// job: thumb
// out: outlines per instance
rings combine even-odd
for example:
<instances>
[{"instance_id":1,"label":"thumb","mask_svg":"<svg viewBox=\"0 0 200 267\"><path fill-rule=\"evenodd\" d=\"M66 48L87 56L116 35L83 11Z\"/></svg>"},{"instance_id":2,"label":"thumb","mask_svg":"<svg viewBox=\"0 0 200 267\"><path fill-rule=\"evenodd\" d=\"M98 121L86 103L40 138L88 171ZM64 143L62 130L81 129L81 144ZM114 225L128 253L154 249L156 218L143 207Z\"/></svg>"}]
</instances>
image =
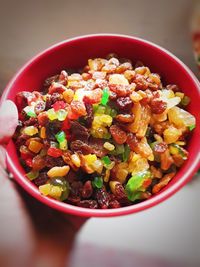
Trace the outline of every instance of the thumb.
<instances>
[{"instance_id":1,"label":"thumb","mask_svg":"<svg viewBox=\"0 0 200 267\"><path fill-rule=\"evenodd\" d=\"M7 100L1 104L0 109L0 144L4 144L8 143L9 139L11 138L14 133L18 123L18 113L16 105L10 100Z\"/></svg>"}]
</instances>

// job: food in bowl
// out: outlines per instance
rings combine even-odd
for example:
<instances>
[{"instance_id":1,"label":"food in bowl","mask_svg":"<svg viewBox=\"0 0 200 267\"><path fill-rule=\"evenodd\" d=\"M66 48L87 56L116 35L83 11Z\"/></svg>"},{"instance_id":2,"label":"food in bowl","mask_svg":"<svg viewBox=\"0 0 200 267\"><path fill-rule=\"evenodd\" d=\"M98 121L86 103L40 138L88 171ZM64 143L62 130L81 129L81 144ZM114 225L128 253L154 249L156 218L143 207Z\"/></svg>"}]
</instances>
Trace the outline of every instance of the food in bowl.
<instances>
[{"instance_id":1,"label":"food in bowl","mask_svg":"<svg viewBox=\"0 0 200 267\"><path fill-rule=\"evenodd\" d=\"M92 208L117 208L134 204L149 198L158 193L172 180L178 170L188 158L186 147L190 133L195 127L195 117L185 110L190 100L175 84L163 85L159 74L151 72L149 68L138 62L134 68L130 60L120 59L113 55L109 55L107 59L103 58L88 59L88 64L80 71L75 73L63 71L59 74L46 79L41 91L28 92L24 91L17 94L16 101L19 112L19 123L14 138L21 162L26 172L26 176L37 186L43 195L81 207Z\"/></svg>"}]
</instances>

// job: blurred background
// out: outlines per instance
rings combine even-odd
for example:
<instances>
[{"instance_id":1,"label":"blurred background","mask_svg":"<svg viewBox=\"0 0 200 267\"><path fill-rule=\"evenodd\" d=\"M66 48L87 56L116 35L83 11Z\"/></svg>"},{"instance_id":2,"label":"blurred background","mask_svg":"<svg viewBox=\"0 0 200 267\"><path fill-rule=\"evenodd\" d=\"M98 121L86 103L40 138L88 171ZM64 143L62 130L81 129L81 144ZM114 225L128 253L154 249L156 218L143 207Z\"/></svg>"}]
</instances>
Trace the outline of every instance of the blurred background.
<instances>
[{"instance_id":1,"label":"blurred background","mask_svg":"<svg viewBox=\"0 0 200 267\"><path fill-rule=\"evenodd\" d=\"M190 23L191 15L197 1L187 0L150 0L109 0L94 1L68 0L42 0L38 1L20 0L16 1L6 0L0 0L0 91L1 93L9 80L19 68L29 59L42 50L62 40L80 35L92 33L117 33L126 34L143 38L162 46L173 53L197 74L197 68L193 56ZM90 219L78 236L77 246L97 246L106 249L119 249L147 257L158 257L165 259L184 262L188 266L200 266L200 222L199 203L200 181L197 177L173 197L161 204L144 212L124 217L105 219Z\"/></svg>"}]
</instances>

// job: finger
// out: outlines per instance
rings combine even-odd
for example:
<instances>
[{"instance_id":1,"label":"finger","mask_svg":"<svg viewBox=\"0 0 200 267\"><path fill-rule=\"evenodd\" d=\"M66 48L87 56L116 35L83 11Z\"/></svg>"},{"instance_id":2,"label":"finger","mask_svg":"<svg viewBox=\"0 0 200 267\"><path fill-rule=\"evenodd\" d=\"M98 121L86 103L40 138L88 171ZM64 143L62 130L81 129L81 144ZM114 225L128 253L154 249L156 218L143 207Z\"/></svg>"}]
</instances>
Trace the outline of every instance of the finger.
<instances>
[{"instance_id":1,"label":"finger","mask_svg":"<svg viewBox=\"0 0 200 267\"><path fill-rule=\"evenodd\" d=\"M9 139L11 138L14 133L18 123L18 113L16 105L11 101L9 100L5 100L7 101L3 102L0 108L0 126L1 124L0 131L0 144L4 144L8 143Z\"/></svg>"}]
</instances>

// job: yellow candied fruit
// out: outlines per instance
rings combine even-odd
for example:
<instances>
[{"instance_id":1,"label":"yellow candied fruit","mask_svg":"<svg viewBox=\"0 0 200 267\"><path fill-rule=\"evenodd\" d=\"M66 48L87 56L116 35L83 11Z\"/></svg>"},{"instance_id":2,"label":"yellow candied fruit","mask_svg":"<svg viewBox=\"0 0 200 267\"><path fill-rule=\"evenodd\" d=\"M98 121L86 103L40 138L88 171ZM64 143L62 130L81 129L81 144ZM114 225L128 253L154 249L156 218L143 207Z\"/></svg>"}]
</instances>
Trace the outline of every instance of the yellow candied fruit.
<instances>
[{"instance_id":1,"label":"yellow candied fruit","mask_svg":"<svg viewBox=\"0 0 200 267\"><path fill-rule=\"evenodd\" d=\"M103 114L98 116L101 118L99 118L100 122L103 126L110 126L112 123L113 118L112 117L108 115Z\"/></svg>"},{"instance_id":2,"label":"yellow candied fruit","mask_svg":"<svg viewBox=\"0 0 200 267\"><path fill-rule=\"evenodd\" d=\"M103 164L101 160L98 159L93 162L92 163L91 165L90 165L93 170L100 174L102 173L103 168Z\"/></svg>"},{"instance_id":3,"label":"yellow candied fruit","mask_svg":"<svg viewBox=\"0 0 200 267\"><path fill-rule=\"evenodd\" d=\"M50 178L57 177L62 177L67 175L69 171L70 168L67 164L66 166L58 167L54 167L50 169L47 173L47 174Z\"/></svg>"},{"instance_id":4,"label":"yellow candied fruit","mask_svg":"<svg viewBox=\"0 0 200 267\"><path fill-rule=\"evenodd\" d=\"M177 147L170 145L169 148L170 153L173 155L178 155L179 153L179 151Z\"/></svg>"},{"instance_id":5,"label":"yellow candied fruit","mask_svg":"<svg viewBox=\"0 0 200 267\"><path fill-rule=\"evenodd\" d=\"M68 148L68 144L66 139L64 140L63 141L59 143L59 148L62 150L67 150Z\"/></svg>"},{"instance_id":6,"label":"yellow candied fruit","mask_svg":"<svg viewBox=\"0 0 200 267\"><path fill-rule=\"evenodd\" d=\"M175 95L177 97L181 97L179 98L183 99L185 95L183 94L185 93L180 92L176 92Z\"/></svg>"},{"instance_id":7,"label":"yellow candied fruit","mask_svg":"<svg viewBox=\"0 0 200 267\"><path fill-rule=\"evenodd\" d=\"M57 119L57 114L53 108L51 110L50 108L47 112L48 117L50 120L54 120Z\"/></svg>"},{"instance_id":8,"label":"yellow candied fruit","mask_svg":"<svg viewBox=\"0 0 200 267\"><path fill-rule=\"evenodd\" d=\"M105 135L109 133L108 132L107 128L103 127L97 127L99 126L95 127L94 126L93 124L91 131L91 135L96 138L104 138Z\"/></svg>"},{"instance_id":9,"label":"yellow candied fruit","mask_svg":"<svg viewBox=\"0 0 200 267\"><path fill-rule=\"evenodd\" d=\"M72 154L71 157L72 162L75 166L79 168L81 165L80 157L76 154Z\"/></svg>"},{"instance_id":10,"label":"yellow candied fruit","mask_svg":"<svg viewBox=\"0 0 200 267\"><path fill-rule=\"evenodd\" d=\"M71 89L66 89L63 93L63 97L65 101L69 104L71 103L74 97L74 91Z\"/></svg>"},{"instance_id":11,"label":"yellow candied fruit","mask_svg":"<svg viewBox=\"0 0 200 267\"><path fill-rule=\"evenodd\" d=\"M176 144L180 146L185 146L186 144L186 142L182 141L177 141Z\"/></svg>"},{"instance_id":12,"label":"yellow candied fruit","mask_svg":"<svg viewBox=\"0 0 200 267\"><path fill-rule=\"evenodd\" d=\"M94 154L87 154L89 155L85 155L84 158L86 162L88 165L92 165L94 162L95 161L97 160L97 156Z\"/></svg>"},{"instance_id":13,"label":"yellow candied fruit","mask_svg":"<svg viewBox=\"0 0 200 267\"><path fill-rule=\"evenodd\" d=\"M109 180L110 174L110 170L108 169L107 168L105 174L104 178L104 182L108 182Z\"/></svg>"},{"instance_id":14,"label":"yellow candied fruit","mask_svg":"<svg viewBox=\"0 0 200 267\"><path fill-rule=\"evenodd\" d=\"M38 133L38 128L37 128L33 126L27 126L27 127L23 129L23 133L27 135L32 136Z\"/></svg>"},{"instance_id":15,"label":"yellow candied fruit","mask_svg":"<svg viewBox=\"0 0 200 267\"><path fill-rule=\"evenodd\" d=\"M51 185L47 183L48 184L46 184L39 186L39 191L42 195L46 196L50 194L49 193L51 189Z\"/></svg>"},{"instance_id":16,"label":"yellow candied fruit","mask_svg":"<svg viewBox=\"0 0 200 267\"><path fill-rule=\"evenodd\" d=\"M178 129L173 126L170 126L166 129L165 129L164 133L163 131L164 140L167 144L174 143L177 141L182 134L182 131Z\"/></svg>"},{"instance_id":17,"label":"yellow candied fruit","mask_svg":"<svg viewBox=\"0 0 200 267\"><path fill-rule=\"evenodd\" d=\"M115 189L116 185L121 184L117 181L110 181L109 184L110 188L112 193L115 194L116 193Z\"/></svg>"},{"instance_id":18,"label":"yellow candied fruit","mask_svg":"<svg viewBox=\"0 0 200 267\"><path fill-rule=\"evenodd\" d=\"M40 132L40 137L43 139L47 138L46 137L46 127L41 127Z\"/></svg>"},{"instance_id":19,"label":"yellow candied fruit","mask_svg":"<svg viewBox=\"0 0 200 267\"><path fill-rule=\"evenodd\" d=\"M105 142L103 146L103 147L109 151L113 151L115 148L116 147L112 144L108 142Z\"/></svg>"},{"instance_id":20,"label":"yellow candied fruit","mask_svg":"<svg viewBox=\"0 0 200 267\"><path fill-rule=\"evenodd\" d=\"M40 153L38 152L42 149L43 145L41 143L34 140L33 140L31 141L30 142L30 143L28 147L30 151L34 152L35 153Z\"/></svg>"},{"instance_id":21,"label":"yellow candied fruit","mask_svg":"<svg viewBox=\"0 0 200 267\"><path fill-rule=\"evenodd\" d=\"M57 186L53 186L53 184L50 189L50 191L48 195L52 197L52 198L59 199L60 198L63 191L61 187Z\"/></svg>"}]
</instances>

